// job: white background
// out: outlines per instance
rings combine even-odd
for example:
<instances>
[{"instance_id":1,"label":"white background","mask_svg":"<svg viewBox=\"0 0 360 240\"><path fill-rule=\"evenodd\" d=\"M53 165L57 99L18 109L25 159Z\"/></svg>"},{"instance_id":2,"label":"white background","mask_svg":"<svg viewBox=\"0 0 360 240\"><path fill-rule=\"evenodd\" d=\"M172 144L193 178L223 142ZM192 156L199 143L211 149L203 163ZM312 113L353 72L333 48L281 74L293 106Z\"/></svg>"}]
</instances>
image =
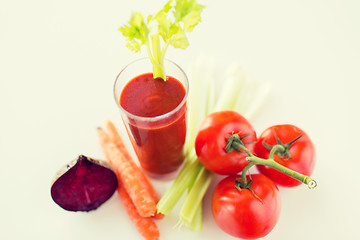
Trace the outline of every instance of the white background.
<instances>
[{"instance_id":1,"label":"white background","mask_svg":"<svg viewBox=\"0 0 360 240\"><path fill-rule=\"evenodd\" d=\"M114 120L120 128L120 117L112 95L113 82L120 69L133 60L146 55L145 51L137 55L126 48L124 39L117 29L128 20L132 11L139 11L147 15L156 12L166 3L162 0L151 1L139 0L126 1L116 0L91 1L79 0L13 0L0 0L0 158L0 239L142 239L128 219L116 194L96 211L89 213L73 213L64 211L53 202L50 196L50 185L55 172L63 165L82 154L98 158L103 157L97 142L96 128L102 125L106 119ZM264 239L360 239L358 220L360 203L358 172L360 161L357 151L359 142L358 138L360 74L360 2L356 0L304 0L300 1L278 0L222 0L224 1L201 1L208 6L204 11L202 23L189 36L190 46L186 51L169 48L167 57L185 68L198 56L209 55L217 59L219 72L235 61L240 62L255 80L271 82L273 88L265 103L252 122L258 133L273 124L292 123L304 129L312 139L317 149L317 162L313 176L319 184L315 191L303 186L291 189L280 188L282 199L282 212L276 228ZM176 212L158 223L162 239L234 239L220 230L213 220L210 209L211 192L216 182L217 177L205 198L203 231L194 233L184 229L179 232L171 227L177 222ZM170 183L154 182L162 194Z\"/></svg>"}]
</instances>

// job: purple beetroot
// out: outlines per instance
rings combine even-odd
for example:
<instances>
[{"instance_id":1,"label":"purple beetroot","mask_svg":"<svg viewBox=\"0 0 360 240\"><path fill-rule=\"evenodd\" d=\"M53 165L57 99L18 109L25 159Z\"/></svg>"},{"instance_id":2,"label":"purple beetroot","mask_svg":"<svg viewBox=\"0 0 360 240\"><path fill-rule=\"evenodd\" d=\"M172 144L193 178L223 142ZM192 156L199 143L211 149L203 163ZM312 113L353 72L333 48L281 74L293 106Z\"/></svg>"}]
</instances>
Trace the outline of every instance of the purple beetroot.
<instances>
[{"instance_id":1,"label":"purple beetroot","mask_svg":"<svg viewBox=\"0 0 360 240\"><path fill-rule=\"evenodd\" d=\"M52 185L51 192L52 199L62 208L69 211L89 211L94 210L97 208L111 197L117 188L118 184L117 178L115 173L107 163L102 161L92 159L83 155L80 155L77 160L73 161L58 172L56 179Z\"/></svg>"}]
</instances>

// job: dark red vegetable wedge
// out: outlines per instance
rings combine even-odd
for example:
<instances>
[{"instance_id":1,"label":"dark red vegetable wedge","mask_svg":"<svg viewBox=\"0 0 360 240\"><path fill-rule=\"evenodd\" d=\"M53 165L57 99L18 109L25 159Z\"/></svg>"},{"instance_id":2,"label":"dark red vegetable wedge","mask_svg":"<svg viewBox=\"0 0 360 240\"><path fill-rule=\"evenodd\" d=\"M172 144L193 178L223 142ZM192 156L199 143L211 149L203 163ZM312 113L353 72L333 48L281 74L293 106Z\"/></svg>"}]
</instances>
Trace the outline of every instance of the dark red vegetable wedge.
<instances>
[{"instance_id":1,"label":"dark red vegetable wedge","mask_svg":"<svg viewBox=\"0 0 360 240\"><path fill-rule=\"evenodd\" d=\"M116 174L106 162L92 159L83 155L80 155L77 160L75 160L59 171L56 179L51 188L51 195L53 200L62 208L69 211L89 211L94 210L110 198L116 190L118 185Z\"/></svg>"}]
</instances>

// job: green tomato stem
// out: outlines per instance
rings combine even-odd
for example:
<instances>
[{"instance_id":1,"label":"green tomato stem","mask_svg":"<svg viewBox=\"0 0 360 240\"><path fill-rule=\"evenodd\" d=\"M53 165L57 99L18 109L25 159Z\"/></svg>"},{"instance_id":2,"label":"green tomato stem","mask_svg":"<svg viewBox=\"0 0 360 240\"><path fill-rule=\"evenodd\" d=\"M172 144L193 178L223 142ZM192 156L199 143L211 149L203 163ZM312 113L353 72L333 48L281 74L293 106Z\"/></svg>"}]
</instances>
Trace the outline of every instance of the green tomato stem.
<instances>
[{"instance_id":1,"label":"green tomato stem","mask_svg":"<svg viewBox=\"0 0 360 240\"><path fill-rule=\"evenodd\" d=\"M241 186L247 186L247 182L246 175L247 172L252 166L257 165L263 165L271 167L287 175L304 183L311 189L315 188L317 185L316 181L314 180L310 177L306 175L301 174L282 165L274 161L274 154L280 152L280 153L284 151L286 149L280 144L276 145L271 149L270 154L268 159L265 159L254 156L244 145L238 142L234 141L233 140L232 145L233 149L237 149L241 150L245 152L250 156L245 159L251 162L243 169L241 181Z\"/></svg>"},{"instance_id":2,"label":"green tomato stem","mask_svg":"<svg viewBox=\"0 0 360 240\"><path fill-rule=\"evenodd\" d=\"M239 149L245 152L250 156L253 156L253 154L241 143L234 141L230 144L232 144L232 148L235 149Z\"/></svg>"},{"instance_id":3,"label":"green tomato stem","mask_svg":"<svg viewBox=\"0 0 360 240\"><path fill-rule=\"evenodd\" d=\"M273 147L272 148L269 155L269 159L274 159L274 154L277 153L281 153L285 152L285 147L283 145L277 144L279 145L276 145Z\"/></svg>"},{"instance_id":4,"label":"green tomato stem","mask_svg":"<svg viewBox=\"0 0 360 240\"><path fill-rule=\"evenodd\" d=\"M242 174L241 179L240 187L245 188L245 186L249 185L248 184L248 183L246 175L247 172L251 167L255 165L255 163L251 162L250 162L243 170Z\"/></svg>"},{"instance_id":5,"label":"green tomato stem","mask_svg":"<svg viewBox=\"0 0 360 240\"><path fill-rule=\"evenodd\" d=\"M282 165L278 163L272 159L264 159L253 156L245 158L250 162L255 165L263 165L271 167L287 175L300 181L304 183L311 189L315 188L317 185L316 181L314 180L310 177L306 175L301 174Z\"/></svg>"}]
</instances>

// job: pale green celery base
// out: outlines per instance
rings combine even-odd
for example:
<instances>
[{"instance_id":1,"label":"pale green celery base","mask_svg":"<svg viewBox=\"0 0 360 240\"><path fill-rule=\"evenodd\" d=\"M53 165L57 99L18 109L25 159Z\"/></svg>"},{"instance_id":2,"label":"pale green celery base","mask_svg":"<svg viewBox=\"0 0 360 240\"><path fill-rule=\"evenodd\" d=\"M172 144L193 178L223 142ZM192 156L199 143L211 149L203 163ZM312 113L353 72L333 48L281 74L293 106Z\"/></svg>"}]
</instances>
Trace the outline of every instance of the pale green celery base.
<instances>
[{"instance_id":1,"label":"pale green celery base","mask_svg":"<svg viewBox=\"0 0 360 240\"><path fill-rule=\"evenodd\" d=\"M201 202L196 211L195 215L192 220L189 226L187 227L189 227L191 231L201 231L202 229L202 217L203 207L203 203Z\"/></svg>"}]
</instances>

